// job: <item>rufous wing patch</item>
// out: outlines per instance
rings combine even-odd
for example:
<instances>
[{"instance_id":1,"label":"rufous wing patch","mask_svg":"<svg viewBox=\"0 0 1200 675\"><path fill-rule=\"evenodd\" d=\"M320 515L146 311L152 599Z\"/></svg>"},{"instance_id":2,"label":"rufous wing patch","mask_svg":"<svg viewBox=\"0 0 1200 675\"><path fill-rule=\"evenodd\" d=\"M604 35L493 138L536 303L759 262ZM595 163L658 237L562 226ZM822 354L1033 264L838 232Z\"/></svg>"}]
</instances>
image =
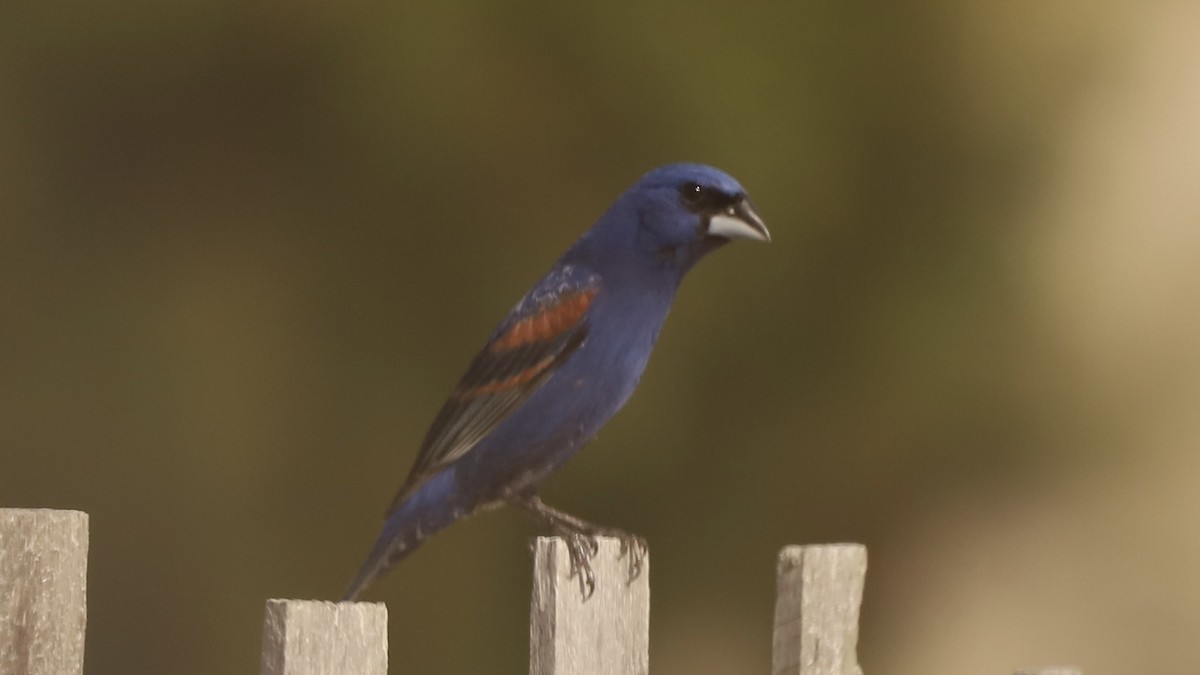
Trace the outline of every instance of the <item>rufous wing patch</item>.
<instances>
[{"instance_id":1,"label":"rufous wing patch","mask_svg":"<svg viewBox=\"0 0 1200 675\"><path fill-rule=\"evenodd\" d=\"M510 350L530 343L553 339L577 324L587 312L598 290L594 288L575 292L564 296L555 303L542 308L538 313L516 322L491 345L490 350L496 352Z\"/></svg>"},{"instance_id":2,"label":"rufous wing patch","mask_svg":"<svg viewBox=\"0 0 1200 675\"><path fill-rule=\"evenodd\" d=\"M513 375L469 388L455 393L454 397L463 400L483 395L493 394L516 388L529 382L541 375L553 364L556 355L552 354Z\"/></svg>"}]
</instances>

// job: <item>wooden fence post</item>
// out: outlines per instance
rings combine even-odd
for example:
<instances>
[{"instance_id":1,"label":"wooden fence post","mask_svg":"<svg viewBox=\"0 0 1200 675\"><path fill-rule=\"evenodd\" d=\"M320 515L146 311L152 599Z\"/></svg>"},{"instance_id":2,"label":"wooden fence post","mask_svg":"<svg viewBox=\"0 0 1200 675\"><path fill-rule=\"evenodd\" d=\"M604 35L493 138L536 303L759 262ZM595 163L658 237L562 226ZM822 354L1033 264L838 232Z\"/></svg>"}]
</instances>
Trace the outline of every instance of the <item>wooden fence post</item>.
<instances>
[{"instance_id":1,"label":"wooden fence post","mask_svg":"<svg viewBox=\"0 0 1200 675\"><path fill-rule=\"evenodd\" d=\"M266 602L261 675L387 675L387 609L383 603L344 602L340 603L315 601L270 599Z\"/></svg>"},{"instance_id":2,"label":"wooden fence post","mask_svg":"<svg viewBox=\"0 0 1200 675\"><path fill-rule=\"evenodd\" d=\"M777 569L777 599L775 611L773 649L773 675L862 675L857 660L858 621L867 561L865 547L857 544L835 544L831 545L787 546L780 552Z\"/></svg>"},{"instance_id":3,"label":"wooden fence post","mask_svg":"<svg viewBox=\"0 0 1200 675\"><path fill-rule=\"evenodd\" d=\"M19 673L23 675L79 675L83 672L84 640L86 621L86 586L88 539L88 514L76 511L41 509L0 509L0 673Z\"/></svg>"},{"instance_id":4,"label":"wooden fence post","mask_svg":"<svg viewBox=\"0 0 1200 675\"><path fill-rule=\"evenodd\" d=\"M570 576L570 562L564 540L554 537L538 537L534 552L534 573L530 618L530 675L646 675L648 671L649 597L649 555L644 558L640 576L630 581L628 560L619 556L620 542L613 538L598 538L599 550L591 561L596 580L594 595L583 601L578 580Z\"/></svg>"}]
</instances>

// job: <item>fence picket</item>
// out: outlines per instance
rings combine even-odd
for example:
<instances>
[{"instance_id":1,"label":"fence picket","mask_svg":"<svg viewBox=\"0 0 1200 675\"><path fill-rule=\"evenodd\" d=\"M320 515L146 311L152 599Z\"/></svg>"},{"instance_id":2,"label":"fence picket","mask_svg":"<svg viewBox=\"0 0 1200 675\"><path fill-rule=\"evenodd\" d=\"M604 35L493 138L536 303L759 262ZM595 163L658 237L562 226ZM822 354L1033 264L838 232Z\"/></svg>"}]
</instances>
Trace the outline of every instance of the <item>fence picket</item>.
<instances>
[{"instance_id":1,"label":"fence picket","mask_svg":"<svg viewBox=\"0 0 1200 675\"><path fill-rule=\"evenodd\" d=\"M77 511L38 509L0 509L0 673L19 673L23 675L79 675L83 672L84 640L86 621L86 591L88 536L88 515Z\"/></svg>"},{"instance_id":2,"label":"fence picket","mask_svg":"<svg viewBox=\"0 0 1200 675\"><path fill-rule=\"evenodd\" d=\"M640 575L630 581L628 560L620 556L620 544L616 538L599 538L599 552L591 559L596 581L593 597L583 600L578 581L570 575L570 563L564 540L539 536L534 545L534 576L530 617L530 675L646 675L648 671L649 599L649 555L644 560Z\"/></svg>"},{"instance_id":3,"label":"fence picket","mask_svg":"<svg viewBox=\"0 0 1200 675\"><path fill-rule=\"evenodd\" d=\"M777 594L773 648L773 675L861 675L862 671L857 661L858 624L867 560L865 547L857 544L786 546L779 554L777 570Z\"/></svg>"},{"instance_id":4,"label":"fence picket","mask_svg":"<svg viewBox=\"0 0 1200 675\"><path fill-rule=\"evenodd\" d=\"M344 602L340 603L316 601L271 599L267 601L263 632L262 675L387 675L387 611L384 603Z\"/></svg>"}]
</instances>

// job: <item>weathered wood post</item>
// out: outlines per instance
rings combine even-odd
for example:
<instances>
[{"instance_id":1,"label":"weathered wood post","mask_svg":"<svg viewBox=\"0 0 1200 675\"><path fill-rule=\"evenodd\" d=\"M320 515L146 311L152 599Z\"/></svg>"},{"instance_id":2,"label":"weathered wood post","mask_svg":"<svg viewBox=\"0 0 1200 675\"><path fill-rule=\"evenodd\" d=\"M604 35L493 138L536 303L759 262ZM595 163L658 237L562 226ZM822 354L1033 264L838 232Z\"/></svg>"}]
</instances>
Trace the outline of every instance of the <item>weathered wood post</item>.
<instances>
[{"instance_id":1,"label":"weathered wood post","mask_svg":"<svg viewBox=\"0 0 1200 675\"><path fill-rule=\"evenodd\" d=\"M0 673L27 675L80 675L83 671L88 541L88 514L77 511L38 509L0 509Z\"/></svg>"},{"instance_id":2,"label":"weathered wood post","mask_svg":"<svg viewBox=\"0 0 1200 675\"><path fill-rule=\"evenodd\" d=\"M787 546L780 552L777 569L777 599L775 611L773 650L773 675L861 675L862 671L857 661L858 624L867 560L865 547L857 544L835 544L831 545Z\"/></svg>"},{"instance_id":3,"label":"weathered wood post","mask_svg":"<svg viewBox=\"0 0 1200 675\"><path fill-rule=\"evenodd\" d=\"M262 675L387 675L387 611L384 603L343 602L339 603L315 601L271 599L267 601L263 632Z\"/></svg>"},{"instance_id":4,"label":"weathered wood post","mask_svg":"<svg viewBox=\"0 0 1200 675\"><path fill-rule=\"evenodd\" d=\"M640 575L630 581L628 560L620 556L620 542L612 538L599 538L599 552L591 559L596 581L594 595L583 601L578 580L570 576L570 562L565 542L557 537L539 537L535 542L533 586L530 617L530 675L646 675L648 671L649 600L649 555L644 559Z\"/></svg>"}]
</instances>

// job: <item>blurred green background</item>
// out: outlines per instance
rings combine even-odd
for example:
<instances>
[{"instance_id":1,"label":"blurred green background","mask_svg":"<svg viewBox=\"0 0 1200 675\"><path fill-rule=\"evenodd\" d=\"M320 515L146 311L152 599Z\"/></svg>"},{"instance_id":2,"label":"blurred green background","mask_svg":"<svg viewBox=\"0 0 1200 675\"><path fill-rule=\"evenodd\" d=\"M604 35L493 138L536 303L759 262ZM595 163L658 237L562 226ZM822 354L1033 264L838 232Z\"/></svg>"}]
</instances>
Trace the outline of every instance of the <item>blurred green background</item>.
<instances>
[{"instance_id":1,"label":"blurred green background","mask_svg":"<svg viewBox=\"0 0 1200 675\"><path fill-rule=\"evenodd\" d=\"M653 673L769 673L775 553L784 544L859 540L871 550L860 653L867 673L1000 673L1031 664L1077 663L1089 674L1200 671L1200 63L1200 6L1174 2L1004 2L603 3L159 3L11 3L0 10L0 506L77 508L91 513L88 673L256 673L266 597L335 598L359 565L436 409L497 320L620 191L651 167L679 159L720 165L746 185L776 238L770 246L737 244L708 259L689 276L632 405L544 489L551 504L646 535L653 557ZM530 521L501 510L444 531L367 593L390 606L392 673L526 672Z\"/></svg>"}]
</instances>

